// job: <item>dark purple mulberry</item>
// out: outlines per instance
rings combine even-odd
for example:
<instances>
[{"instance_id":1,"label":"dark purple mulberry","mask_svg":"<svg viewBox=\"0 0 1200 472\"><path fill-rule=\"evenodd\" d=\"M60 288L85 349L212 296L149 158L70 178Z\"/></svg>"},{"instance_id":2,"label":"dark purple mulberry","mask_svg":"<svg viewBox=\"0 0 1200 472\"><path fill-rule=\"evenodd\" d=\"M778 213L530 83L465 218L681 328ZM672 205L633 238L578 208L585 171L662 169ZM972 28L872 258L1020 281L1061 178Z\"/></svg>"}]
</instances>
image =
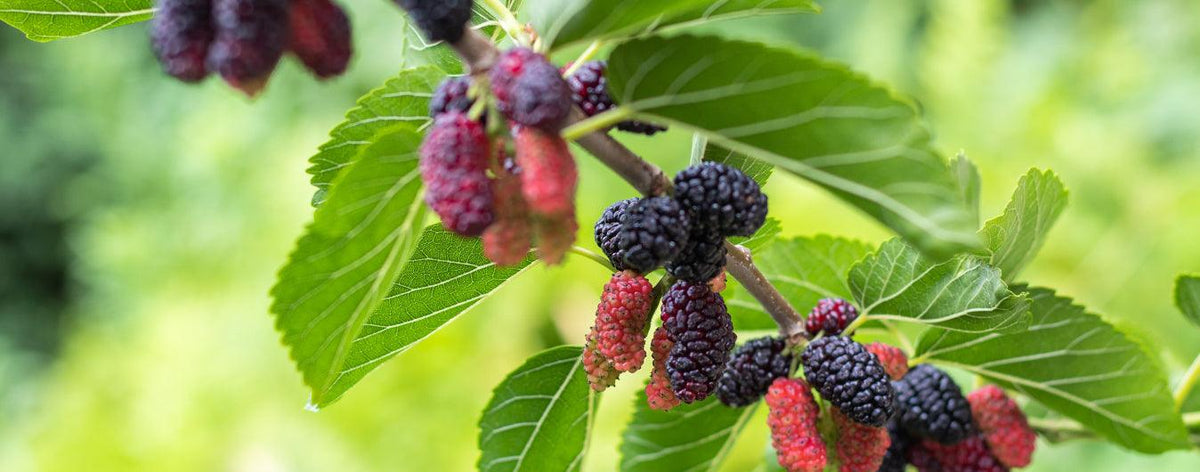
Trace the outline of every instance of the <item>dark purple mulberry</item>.
<instances>
[{"instance_id":1,"label":"dark purple mulberry","mask_svg":"<svg viewBox=\"0 0 1200 472\"><path fill-rule=\"evenodd\" d=\"M812 309L805 321L805 330L809 335L814 337L823 331L827 335L839 335L858 315L856 308L844 299L836 298L825 298L818 301L817 305Z\"/></svg>"},{"instance_id":2,"label":"dark purple mulberry","mask_svg":"<svg viewBox=\"0 0 1200 472\"><path fill-rule=\"evenodd\" d=\"M323 79L338 76L345 71L353 53L351 25L345 12L340 6L329 0L291 0L289 9L290 31L289 50L316 76Z\"/></svg>"},{"instance_id":3,"label":"dark purple mulberry","mask_svg":"<svg viewBox=\"0 0 1200 472\"><path fill-rule=\"evenodd\" d=\"M628 269L624 262L624 256L619 247L619 236L621 228L621 218L627 208L639 199L631 198L614 203L604 210L594 227L594 237L597 245L609 259L615 269L619 271Z\"/></svg>"},{"instance_id":4,"label":"dark purple mulberry","mask_svg":"<svg viewBox=\"0 0 1200 472\"><path fill-rule=\"evenodd\" d=\"M261 91L282 55L288 42L288 16L286 0L214 0L213 18L215 27L215 39L209 51L207 62L209 69L220 74L227 83L251 96Z\"/></svg>"},{"instance_id":5,"label":"dark purple mulberry","mask_svg":"<svg viewBox=\"0 0 1200 472\"><path fill-rule=\"evenodd\" d=\"M617 237L617 252L623 255L624 266L641 273L648 273L679 255L688 242L689 226L688 216L675 200L668 197L641 198L627 207L621 220L621 228Z\"/></svg>"},{"instance_id":6,"label":"dark purple mulberry","mask_svg":"<svg viewBox=\"0 0 1200 472\"><path fill-rule=\"evenodd\" d=\"M580 65L572 75L567 78L567 82L572 92L571 96L574 103L588 116L593 116L612 108L614 104L608 91L607 82L604 74L607 64L603 61L592 61ZM628 120L617 124L618 130L649 135L653 135L668 128L640 121Z\"/></svg>"},{"instance_id":7,"label":"dark purple mulberry","mask_svg":"<svg viewBox=\"0 0 1200 472\"><path fill-rule=\"evenodd\" d=\"M693 226L690 231L688 241L678 256L665 265L667 272L678 279L696 282L708 282L717 276L725 266L726 257L725 238L718 233L706 227L700 226Z\"/></svg>"},{"instance_id":8,"label":"dark purple mulberry","mask_svg":"<svg viewBox=\"0 0 1200 472\"><path fill-rule=\"evenodd\" d=\"M468 95L471 83L469 76L449 77L438 86L431 99L429 106L430 117L435 117L449 111L459 111L465 113L469 111L474 102Z\"/></svg>"},{"instance_id":9,"label":"dark purple mulberry","mask_svg":"<svg viewBox=\"0 0 1200 472\"><path fill-rule=\"evenodd\" d=\"M905 472L907 465L906 457L910 440L898 423L894 417L888 422L887 429L890 440L890 444L883 458L882 463L876 472Z\"/></svg>"},{"instance_id":10,"label":"dark purple mulberry","mask_svg":"<svg viewBox=\"0 0 1200 472\"><path fill-rule=\"evenodd\" d=\"M184 82L198 82L207 76L206 57L214 36L212 21L212 0L161 0L158 4L158 12L154 18L151 35L152 46L155 54L166 73Z\"/></svg>"},{"instance_id":11,"label":"dark purple mulberry","mask_svg":"<svg viewBox=\"0 0 1200 472\"><path fill-rule=\"evenodd\" d=\"M952 444L967 438L975 431L972 421L970 404L950 377L944 372L928 364L920 364L910 369L903 379L894 382L898 412L898 419L902 427L913 436L932 439L943 444Z\"/></svg>"},{"instance_id":12,"label":"dark purple mulberry","mask_svg":"<svg viewBox=\"0 0 1200 472\"><path fill-rule=\"evenodd\" d=\"M708 226L726 236L751 236L764 224L768 209L768 201L757 183L741 171L723 164L712 162L705 162L683 169L674 179L676 197L694 218L694 224Z\"/></svg>"},{"instance_id":13,"label":"dark purple mulberry","mask_svg":"<svg viewBox=\"0 0 1200 472\"><path fill-rule=\"evenodd\" d=\"M526 48L517 47L502 53L490 71L491 89L497 101L498 109L510 120L518 124L538 128L547 132L557 133L561 130L569 114L571 105L569 88L555 67L544 56Z\"/></svg>"},{"instance_id":14,"label":"dark purple mulberry","mask_svg":"<svg viewBox=\"0 0 1200 472\"><path fill-rule=\"evenodd\" d=\"M467 23L470 19L473 0L395 0L409 15L430 41L446 41L452 43L456 42L463 36Z\"/></svg>"},{"instance_id":15,"label":"dark purple mulberry","mask_svg":"<svg viewBox=\"0 0 1200 472\"><path fill-rule=\"evenodd\" d=\"M479 236L494 220L493 188L487 173L491 145L482 124L469 118L461 112L450 112L441 115L436 119L420 148L420 169L426 188L425 198L430 207L440 216L445 227L458 234L465 236Z\"/></svg>"},{"instance_id":16,"label":"dark purple mulberry","mask_svg":"<svg viewBox=\"0 0 1200 472\"><path fill-rule=\"evenodd\" d=\"M807 380L825 399L838 408L850 419L869 426L883 426L894 411L895 392L881 364L865 347L847 337L833 336L819 338L808 345L801 357Z\"/></svg>"},{"instance_id":17,"label":"dark purple mulberry","mask_svg":"<svg viewBox=\"0 0 1200 472\"><path fill-rule=\"evenodd\" d=\"M775 379L789 376L792 357L786 350L786 343L782 337L764 337L751 340L739 347L732 355L719 381L716 394L719 400L726 405L733 407L743 407L757 402L767 391Z\"/></svg>"},{"instance_id":18,"label":"dark purple mulberry","mask_svg":"<svg viewBox=\"0 0 1200 472\"><path fill-rule=\"evenodd\" d=\"M672 389L680 401L687 403L703 400L713 392L737 340L731 320L723 299L706 285L681 281L675 283L663 297L664 318L668 320L666 326L670 338L674 343L667 362L667 370Z\"/></svg>"}]
</instances>

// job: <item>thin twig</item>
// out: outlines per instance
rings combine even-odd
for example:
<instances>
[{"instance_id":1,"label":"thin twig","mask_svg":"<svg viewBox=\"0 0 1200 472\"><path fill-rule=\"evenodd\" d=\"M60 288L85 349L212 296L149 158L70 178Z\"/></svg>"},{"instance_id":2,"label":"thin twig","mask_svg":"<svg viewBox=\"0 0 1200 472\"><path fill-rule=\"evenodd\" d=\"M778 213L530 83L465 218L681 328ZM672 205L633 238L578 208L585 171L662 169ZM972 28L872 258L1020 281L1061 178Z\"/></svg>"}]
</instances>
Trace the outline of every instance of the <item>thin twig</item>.
<instances>
[{"instance_id":1,"label":"thin twig","mask_svg":"<svg viewBox=\"0 0 1200 472\"><path fill-rule=\"evenodd\" d=\"M1189 395L1200 380L1200 355L1198 355L1183 376L1175 390L1174 397L1176 405L1181 407L1188 398Z\"/></svg>"},{"instance_id":2,"label":"thin twig","mask_svg":"<svg viewBox=\"0 0 1200 472\"><path fill-rule=\"evenodd\" d=\"M671 194L674 189L662 169L641 158L603 131L595 131L578 137L575 141L590 153L613 170L642 194L649 196ZM799 340L803 329L800 315L754 265L746 249L727 243L727 270L753 297L759 301L780 327L780 333L792 340ZM481 74L491 67L499 53L494 44L474 30L467 29L462 39L452 45L474 74ZM569 118L569 124L578 123L587 117L575 106Z\"/></svg>"}]
</instances>

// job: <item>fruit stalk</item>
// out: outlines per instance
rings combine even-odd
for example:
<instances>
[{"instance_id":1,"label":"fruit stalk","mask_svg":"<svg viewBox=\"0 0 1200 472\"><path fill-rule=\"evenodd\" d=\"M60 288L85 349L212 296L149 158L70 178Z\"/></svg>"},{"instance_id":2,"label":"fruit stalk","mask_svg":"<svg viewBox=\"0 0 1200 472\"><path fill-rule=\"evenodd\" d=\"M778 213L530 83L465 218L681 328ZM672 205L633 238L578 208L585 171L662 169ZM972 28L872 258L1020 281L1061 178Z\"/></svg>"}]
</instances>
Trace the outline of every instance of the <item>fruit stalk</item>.
<instances>
[{"instance_id":1,"label":"fruit stalk","mask_svg":"<svg viewBox=\"0 0 1200 472\"><path fill-rule=\"evenodd\" d=\"M596 131L578 137L575 141L604 164L612 169L641 193L647 196L654 196L672 193L672 184L662 169L640 157L603 131ZM766 278L754 264L748 252L727 242L727 270L754 298L758 300L779 326L781 334L792 340L799 340L803 332L802 317ZM494 43L474 29L467 29L461 39L451 45L474 76L484 74L495 62L500 53ZM573 107L568 119L568 124L573 124L587 118L577 107Z\"/></svg>"}]
</instances>

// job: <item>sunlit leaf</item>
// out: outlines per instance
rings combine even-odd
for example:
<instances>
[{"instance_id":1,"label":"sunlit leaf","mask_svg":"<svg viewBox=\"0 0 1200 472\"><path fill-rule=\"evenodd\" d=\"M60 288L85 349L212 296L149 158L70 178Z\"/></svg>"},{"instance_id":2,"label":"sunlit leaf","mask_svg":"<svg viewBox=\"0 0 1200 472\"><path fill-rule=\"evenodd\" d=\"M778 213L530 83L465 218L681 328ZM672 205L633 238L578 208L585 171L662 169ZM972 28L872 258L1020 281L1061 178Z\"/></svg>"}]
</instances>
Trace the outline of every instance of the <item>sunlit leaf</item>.
<instances>
[{"instance_id":1,"label":"sunlit leaf","mask_svg":"<svg viewBox=\"0 0 1200 472\"><path fill-rule=\"evenodd\" d=\"M333 402L371 371L391 358L408 350L490 296L511 278L531 265L532 257L515 266L499 267L483 256L480 240L476 238L463 238L446 230L438 223L425 229L412 255L387 295L372 314L353 343L349 352L333 383L321 396L321 406Z\"/></svg>"},{"instance_id":2,"label":"sunlit leaf","mask_svg":"<svg viewBox=\"0 0 1200 472\"><path fill-rule=\"evenodd\" d=\"M435 66L421 66L404 70L381 86L359 99L357 105L346 113L346 119L330 132L331 138L319 147L318 153L308 159L312 165L307 172L312 175L311 182L318 189L313 199L314 205L319 205L325 200L330 185L341 171L347 167L361 148L371 143L371 139L382 129L400 123L409 123L418 129L429 121L428 108L432 93L446 74Z\"/></svg>"},{"instance_id":3,"label":"sunlit leaf","mask_svg":"<svg viewBox=\"0 0 1200 472\"><path fill-rule=\"evenodd\" d=\"M730 150L714 144L710 144L705 147L703 158L704 161L710 161L725 164L738 169L752 178L761 186L765 185L775 167L767 163Z\"/></svg>"},{"instance_id":4,"label":"sunlit leaf","mask_svg":"<svg viewBox=\"0 0 1200 472\"><path fill-rule=\"evenodd\" d=\"M972 220L977 227L979 224L981 182L981 178L978 169L972 161L964 154L960 152L950 163L950 168L957 181L967 207L972 215Z\"/></svg>"},{"instance_id":5,"label":"sunlit leaf","mask_svg":"<svg viewBox=\"0 0 1200 472\"><path fill-rule=\"evenodd\" d=\"M956 253L981 247L972 216L945 159L932 148L929 134L911 103L841 66L791 50L712 37L682 36L638 39L618 46L610 56L608 73L612 94L619 104L654 119L704 133L711 142L759 159L818 184L876 219L934 258L944 259Z\"/></svg>"},{"instance_id":6,"label":"sunlit leaf","mask_svg":"<svg viewBox=\"0 0 1200 472\"><path fill-rule=\"evenodd\" d=\"M535 355L514 371L497 387L481 418L479 446L482 453L477 468L482 472L505 472L576 471L580 469L590 428L595 396L589 388L581 361L582 348L570 346L560 346Z\"/></svg>"},{"instance_id":7,"label":"sunlit leaf","mask_svg":"<svg viewBox=\"0 0 1200 472\"><path fill-rule=\"evenodd\" d=\"M972 256L959 256L941 263L932 262L899 239L892 239L882 245L878 251L862 260L850 270L848 283L855 300L863 312L874 319L921 323L950 330L979 332L1017 328L1028 321L1028 300L1021 296L1012 294L1002 279L999 270Z\"/></svg>"},{"instance_id":8,"label":"sunlit leaf","mask_svg":"<svg viewBox=\"0 0 1200 472\"><path fill-rule=\"evenodd\" d=\"M531 22L553 48L595 40L618 40L672 27L691 26L719 20L761 15L816 12L820 10L812 0L545 0L539 1L529 0L527 10Z\"/></svg>"},{"instance_id":9,"label":"sunlit leaf","mask_svg":"<svg viewBox=\"0 0 1200 472\"><path fill-rule=\"evenodd\" d=\"M36 0L6 0L0 3L0 20L24 32L29 39L41 42L73 37L150 19L154 12L151 0L90 0L86 1Z\"/></svg>"},{"instance_id":10,"label":"sunlit leaf","mask_svg":"<svg viewBox=\"0 0 1200 472\"><path fill-rule=\"evenodd\" d=\"M1006 281L1012 281L1033 258L1044 243L1046 235L1067 204L1067 191L1053 172L1031 169L1021 180L1003 214L987 222L982 231L986 246L992 252L990 264L1001 270Z\"/></svg>"},{"instance_id":11,"label":"sunlit leaf","mask_svg":"<svg viewBox=\"0 0 1200 472\"><path fill-rule=\"evenodd\" d=\"M1142 346L1097 316L1048 289L1029 289L1033 319L1027 330L1009 333L930 332L920 340L917 352L919 358L963 369L1025 394L1046 406L1081 423L1110 441L1136 451L1154 453L1189 447L1183 423L1176 409L1164 374Z\"/></svg>"},{"instance_id":12,"label":"sunlit leaf","mask_svg":"<svg viewBox=\"0 0 1200 472\"><path fill-rule=\"evenodd\" d=\"M735 441L754 413L756 405L743 408L732 408L725 406L712 397L706 400L690 404L682 404L666 412L650 409L647 403L646 395L643 390L635 397L635 412L631 421L625 429L620 449L621 455L620 472L710 472L718 470L726 458Z\"/></svg>"},{"instance_id":13,"label":"sunlit leaf","mask_svg":"<svg viewBox=\"0 0 1200 472\"><path fill-rule=\"evenodd\" d=\"M384 297L408 260L422 228L424 206L420 199L421 181L419 177L417 149L421 137L409 126L402 125L382 132L334 182L328 201L315 212L314 219L298 242L271 293L273 298L271 310L277 317L276 326L312 393L312 404L327 404L325 394L337 378L359 332Z\"/></svg>"}]
</instances>

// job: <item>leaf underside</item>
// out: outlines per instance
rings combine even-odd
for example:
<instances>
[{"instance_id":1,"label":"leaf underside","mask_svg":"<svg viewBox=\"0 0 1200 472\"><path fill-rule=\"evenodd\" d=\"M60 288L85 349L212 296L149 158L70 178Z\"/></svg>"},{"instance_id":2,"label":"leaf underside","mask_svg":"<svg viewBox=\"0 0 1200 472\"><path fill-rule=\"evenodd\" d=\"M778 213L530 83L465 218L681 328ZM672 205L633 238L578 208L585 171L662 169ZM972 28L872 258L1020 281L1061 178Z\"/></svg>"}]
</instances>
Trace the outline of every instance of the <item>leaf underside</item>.
<instances>
[{"instance_id":1,"label":"leaf underside","mask_svg":"<svg viewBox=\"0 0 1200 472\"><path fill-rule=\"evenodd\" d=\"M1043 244L1049 230L1067 205L1067 192L1062 183L1053 172L1033 169L1020 179L1018 186L1002 215L988 221L981 232L985 245L991 252L991 264L1001 270L1005 280L1011 282L1034 257Z\"/></svg>"},{"instance_id":2,"label":"leaf underside","mask_svg":"<svg viewBox=\"0 0 1200 472\"><path fill-rule=\"evenodd\" d=\"M596 396L591 393L581 361L582 348L573 346L559 346L534 355L497 386L481 418L479 445L481 453L477 469L482 472L505 472L578 471L581 466Z\"/></svg>"},{"instance_id":3,"label":"leaf underside","mask_svg":"<svg viewBox=\"0 0 1200 472\"><path fill-rule=\"evenodd\" d=\"M611 53L607 75L615 101L653 120L662 120L703 133L711 142L761 160L816 183L886 225L923 252L941 261L956 253L981 248L974 217L964 201L964 196L946 161L933 149L929 134L911 103L843 67L800 52L748 42L687 35L669 38L649 37L622 44Z\"/></svg>"},{"instance_id":4,"label":"leaf underside","mask_svg":"<svg viewBox=\"0 0 1200 472\"><path fill-rule=\"evenodd\" d=\"M1140 452L1153 453L1189 447L1185 430L1163 373L1142 346L1097 316L1048 289L1035 288L1027 291L1031 301L1032 321L1027 330L1011 333L973 333L930 331L918 342L917 355L936 363L963 369L1020 392L1048 407L1081 423L1112 442Z\"/></svg>"}]
</instances>

